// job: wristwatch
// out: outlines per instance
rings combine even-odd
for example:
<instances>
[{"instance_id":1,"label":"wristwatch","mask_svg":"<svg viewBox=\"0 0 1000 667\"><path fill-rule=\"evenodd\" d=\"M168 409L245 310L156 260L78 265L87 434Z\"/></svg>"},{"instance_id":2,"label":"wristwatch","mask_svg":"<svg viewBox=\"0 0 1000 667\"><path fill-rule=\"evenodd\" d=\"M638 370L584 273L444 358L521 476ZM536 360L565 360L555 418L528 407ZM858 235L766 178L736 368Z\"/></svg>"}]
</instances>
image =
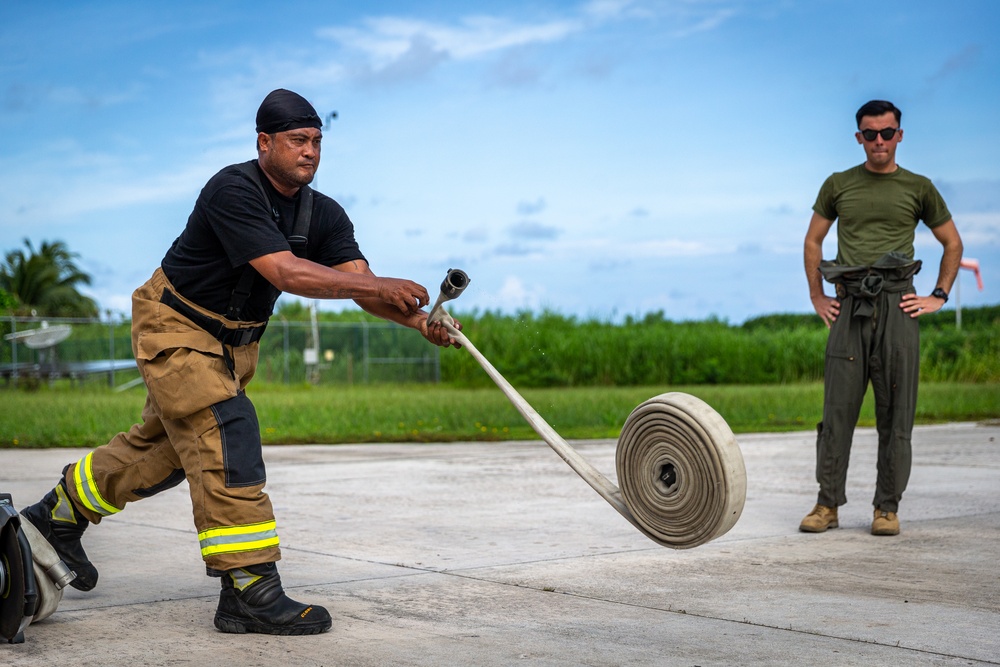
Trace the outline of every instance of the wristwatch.
<instances>
[{"instance_id":1,"label":"wristwatch","mask_svg":"<svg viewBox=\"0 0 1000 667\"><path fill-rule=\"evenodd\" d=\"M948 293L939 287L937 287L931 292L931 296L941 299L946 303L948 300Z\"/></svg>"}]
</instances>

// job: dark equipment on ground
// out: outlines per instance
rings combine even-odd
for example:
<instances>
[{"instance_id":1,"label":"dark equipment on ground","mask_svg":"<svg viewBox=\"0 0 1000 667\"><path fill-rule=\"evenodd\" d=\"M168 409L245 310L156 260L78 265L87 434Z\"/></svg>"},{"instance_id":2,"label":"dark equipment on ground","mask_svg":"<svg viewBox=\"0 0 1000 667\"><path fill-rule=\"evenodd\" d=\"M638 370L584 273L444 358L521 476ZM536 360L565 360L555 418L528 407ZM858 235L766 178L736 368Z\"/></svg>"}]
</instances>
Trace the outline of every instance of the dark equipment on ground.
<instances>
[{"instance_id":1,"label":"dark equipment on ground","mask_svg":"<svg viewBox=\"0 0 1000 667\"><path fill-rule=\"evenodd\" d=\"M62 590L76 576L58 556L53 548L29 522L21 517L14 508L10 494L0 493L0 636L6 644L24 643L24 631L29 624L43 620L55 611L62 596Z\"/></svg>"}]
</instances>

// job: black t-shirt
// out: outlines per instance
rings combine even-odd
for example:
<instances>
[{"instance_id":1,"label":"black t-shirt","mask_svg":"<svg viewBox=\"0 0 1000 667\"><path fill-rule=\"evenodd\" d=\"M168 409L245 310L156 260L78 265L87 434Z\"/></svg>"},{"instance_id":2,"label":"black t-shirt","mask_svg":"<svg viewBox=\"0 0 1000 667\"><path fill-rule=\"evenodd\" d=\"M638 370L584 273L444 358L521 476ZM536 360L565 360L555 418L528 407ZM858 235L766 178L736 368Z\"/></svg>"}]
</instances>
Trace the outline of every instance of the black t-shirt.
<instances>
[{"instance_id":1,"label":"black t-shirt","mask_svg":"<svg viewBox=\"0 0 1000 667\"><path fill-rule=\"evenodd\" d=\"M287 238L292 232L300 196L289 198L277 192L253 160L253 164L277 214L277 219L255 183L235 165L224 168L208 181L199 196L185 228L167 252L161 263L164 274L182 296L211 311L224 315L229 305L232 293L250 260L279 251L291 250ZM308 234L307 259L326 267L364 258L355 239L353 225L343 208L332 199L314 190L312 218ZM264 321L269 318L280 291L255 272L251 295L242 309L241 321Z\"/></svg>"}]
</instances>

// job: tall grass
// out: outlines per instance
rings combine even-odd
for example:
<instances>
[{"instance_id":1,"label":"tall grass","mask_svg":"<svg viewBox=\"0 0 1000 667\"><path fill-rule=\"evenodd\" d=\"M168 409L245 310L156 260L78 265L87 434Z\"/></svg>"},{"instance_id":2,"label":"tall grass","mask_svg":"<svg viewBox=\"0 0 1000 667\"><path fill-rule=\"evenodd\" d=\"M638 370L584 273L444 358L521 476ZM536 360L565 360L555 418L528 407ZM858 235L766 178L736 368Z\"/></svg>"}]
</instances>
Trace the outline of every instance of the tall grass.
<instances>
[{"instance_id":1,"label":"tall grass","mask_svg":"<svg viewBox=\"0 0 1000 667\"><path fill-rule=\"evenodd\" d=\"M717 409L736 431L810 429L821 419L823 363L827 330L814 315L770 315L735 326L719 321L671 322L660 312L618 323L579 320L549 312L508 315L472 312L458 315L471 341L565 438L615 437L627 414L641 401L669 389L698 395ZM336 349L335 362L346 367L335 385L281 385L287 339L274 321L261 345L261 366L249 392L257 405L264 442L335 442L460 440L530 438L535 436L470 354L454 349L440 350L440 384L389 384L391 378L373 375L365 385L356 344L362 342L371 355L391 355L400 348L413 357L436 350L412 331L400 328L376 330L354 325L368 316L360 313L324 314L324 319L337 324L322 332L323 349ZM936 313L921 320L921 384L917 419L923 422L1000 418L1000 306L964 310L962 331L955 328L953 313ZM33 393L0 386L0 447L100 445L138 418L144 398L141 388L118 394L99 387L50 386L36 380ZM96 328L84 340L128 334L121 328ZM874 423L870 397L860 418L863 424ZM406 382L427 381L434 377L406 377ZM114 349L129 349L127 338Z\"/></svg>"},{"instance_id":2,"label":"tall grass","mask_svg":"<svg viewBox=\"0 0 1000 667\"><path fill-rule=\"evenodd\" d=\"M498 388L467 388L430 385L397 385L352 387L252 384L248 393L256 405L263 442L273 444L304 443L492 441L538 438ZM822 386L819 382L783 385L600 387L549 389L517 389L561 436L568 439L616 438L629 412L644 401L666 391L679 391L700 397L721 414L735 432L810 430L822 419ZM43 387L37 391L0 390L0 448L99 446L138 419L145 397L141 388L122 393L100 388ZM1000 419L1000 384L925 383L921 386L917 416L918 423ZM874 412L870 394L859 418L862 425L874 425Z\"/></svg>"},{"instance_id":3,"label":"tall grass","mask_svg":"<svg viewBox=\"0 0 1000 667\"><path fill-rule=\"evenodd\" d=\"M822 379L827 331L817 316L766 316L736 327L717 320L672 323L659 312L619 324L596 321L580 321L553 313L505 315L469 313L461 317L470 340L516 386L534 387L605 386L631 386L677 384L774 384L810 382ZM946 382L1000 382L1000 306L975 309L965 317L966 326L959 332L945 314L935 313L922 323L921 372L924 380ZM489 383L470 356L445 351L441 357L442 380L461 386L483 386Z\"/></svg>"},{"instance_id":4,"label":"tall grass","mask_svg":"<svg viewBox=\"0 0 1000 667\"><path fill-rule=\"evenodd\" d=\"M504 314L474 312L457 314L469 338L514 386L529 388L602 386L747 385L813 382L822 378L827 329L815 315L769 315L735 326L719 320L674 323L659 312L619 323L571 318L553 312ZM470 355L454 350L440 350L440 369L434 361L438 352L410 330L385 324L361 312L321 313L320 348L332 357L324 365L323 382L362 384L369 382L431 382L438 379L452 386L485 387L491 383ZM963 329L956 330L953 310L921 317L921 377L924 381L1000 383L1000 305L963 310ZM302 308L286 307L274 318L262 340L258 380L295 383L306 377L302 353L311 337L306 323L292 319L306 314ZM114 357L127 358L131 352L127 326L76 326L73 336L60 346L60 360L106 359L109 336L114 338ZM9 362L9 346L0 346L0 363ZM0 319L0 333L9 326Z\"/></svg>"}]
</instances>

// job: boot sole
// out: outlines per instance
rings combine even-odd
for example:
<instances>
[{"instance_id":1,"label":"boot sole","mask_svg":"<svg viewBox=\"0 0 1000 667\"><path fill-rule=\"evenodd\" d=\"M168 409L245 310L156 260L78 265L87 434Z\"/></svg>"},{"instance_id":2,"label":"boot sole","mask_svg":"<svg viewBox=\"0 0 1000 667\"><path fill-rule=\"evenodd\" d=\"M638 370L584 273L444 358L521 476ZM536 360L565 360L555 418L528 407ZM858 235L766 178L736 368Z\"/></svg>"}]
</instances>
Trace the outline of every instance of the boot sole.
<instances>
[{"instance_id":1,"label":"boot sole","mask_svg":"<svg viewBox=\"0 0 1000 667\"><path fill-rule=\"evenodd\" d=\"M310 623L303 623L287 626L281 626L264 623L257 620L238 617L220 612L216 614L214 621L215 626L220 632L239 634L253 633L286 636L296 636L320 634L332 628L332 619Z\"/></svg>"},{"instance_id":2,"label":"boot sole","mask_svg":"<svg viewBox=\"0 0 1000 667\"><path fill-rule=\"evenodd\" d=\"M839 523L835 521L822 528L816 528L800 525L799 529L801 533L802 532L815 533L819 533L824 532L829 529L839 528Z\"/></svg>"}]
</instances>

